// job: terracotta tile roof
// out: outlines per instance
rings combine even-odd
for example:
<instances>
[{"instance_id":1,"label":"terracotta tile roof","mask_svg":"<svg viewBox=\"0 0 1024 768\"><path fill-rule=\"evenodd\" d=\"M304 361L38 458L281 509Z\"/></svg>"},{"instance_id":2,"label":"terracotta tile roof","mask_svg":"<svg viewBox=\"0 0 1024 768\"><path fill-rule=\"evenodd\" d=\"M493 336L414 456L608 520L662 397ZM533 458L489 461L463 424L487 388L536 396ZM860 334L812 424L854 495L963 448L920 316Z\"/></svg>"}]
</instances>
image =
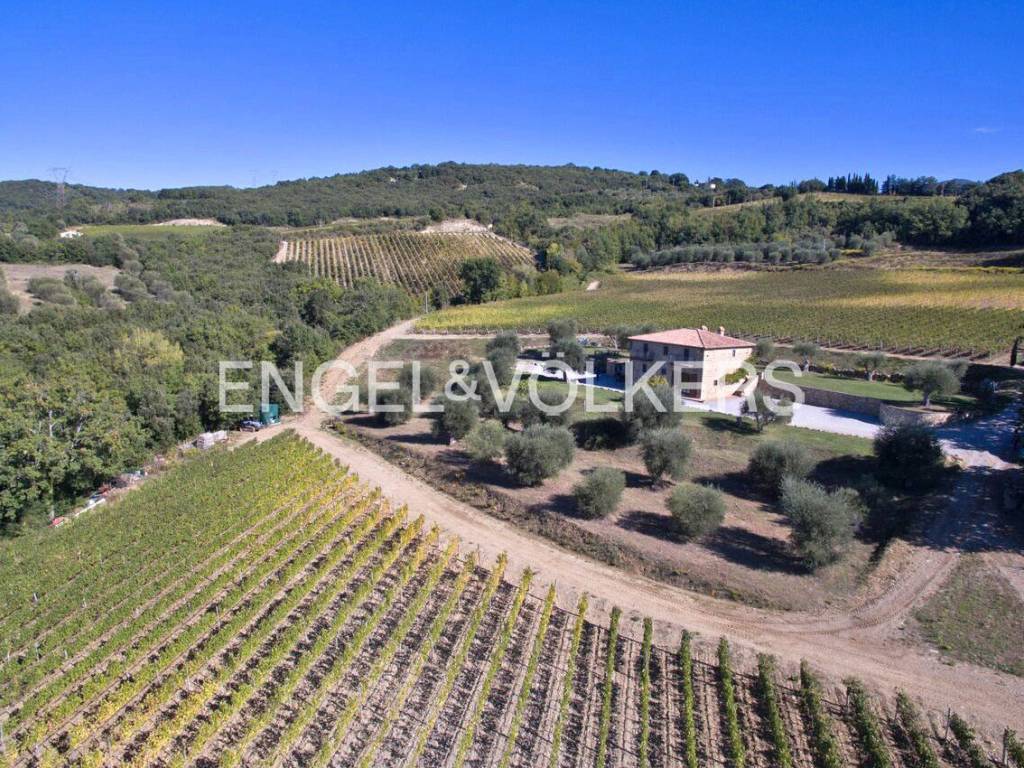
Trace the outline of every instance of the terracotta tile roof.
<instances>
[{"instance_id":1,"label":"terracotta tile roof","mask_svg":"<svg viewBox=\"0 0 1024 768\"><path fill-rule=\"evenodd\" d=\"M711 349L750 348L755 347L753 343L702 329L691 329L685 328L628 337L630 341L636 341L660 344L684 346L692 348Z\"/></svg>"}]
</instances>

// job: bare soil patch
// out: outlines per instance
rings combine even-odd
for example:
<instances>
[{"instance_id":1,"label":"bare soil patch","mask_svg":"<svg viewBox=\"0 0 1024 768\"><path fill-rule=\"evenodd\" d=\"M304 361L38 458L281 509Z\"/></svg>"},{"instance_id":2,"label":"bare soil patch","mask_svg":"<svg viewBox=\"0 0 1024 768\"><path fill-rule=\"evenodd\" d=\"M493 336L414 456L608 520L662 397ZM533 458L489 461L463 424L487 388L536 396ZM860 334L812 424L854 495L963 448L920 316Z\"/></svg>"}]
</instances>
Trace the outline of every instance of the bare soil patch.
<instances>
[{"instance_id":1,"label":"bare soil patch","mask_svg":"<svg viewBox=\"0 0 1024 768\"><path fill-rule=\"evenodd\" d=\"M35 305L41 303L29 294L27 289L28 283L32 278L43 277L62 279L67 272L73 270L85 276L93 276L100 280L107 289L112 289L114 280L121 270L111 266L100 267L83 264L42 264L20 263L5 263L0 265L5 275L8 290L18 298L23 312L27 312Z\"/></svg>"},{"instance_id":2,"label":"bare soil patch","mask_svg":"<svg viewBox=\"0 0 1024 768\"><path fill-rule=\"evenodd\" d=\"M160 222L154 223L153 226L190 226L213 227L227 227L223 223L211 218L181 218Z\"/></svg>"},{"instance_id":3,"label":"bare soil patch","mask_svg":"<svg viewBox=\"0 0 1024 768\"><path fill-rule=\"evenodd\" d=\"M490 231L490 227L484 225L477 221L470 219L450 219L437 223L428 225L421 230L426 233L478 233Z\"/></svg>"}]
</instances>

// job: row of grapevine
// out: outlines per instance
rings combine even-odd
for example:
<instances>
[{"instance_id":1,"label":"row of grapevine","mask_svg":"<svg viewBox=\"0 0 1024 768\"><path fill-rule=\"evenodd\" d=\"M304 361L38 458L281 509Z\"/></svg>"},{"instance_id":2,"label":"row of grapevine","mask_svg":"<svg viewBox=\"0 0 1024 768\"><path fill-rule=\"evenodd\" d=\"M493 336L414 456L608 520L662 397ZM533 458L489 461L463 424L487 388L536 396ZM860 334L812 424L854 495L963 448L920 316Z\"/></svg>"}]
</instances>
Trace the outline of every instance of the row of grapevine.
<instances>
[{"instance_id":1,"label":"row of grapevine","mask_svg":"<svg viewBox=\"0 0 1024 768\"><path fill-rule=\"evenodd\" d=\"M534 596L534 576L528 569L507 580L504 556L491 568L459 553L459 543L388 503L306 443L286 434L259 445L198 459L112 507L110 520L120 520L120 503L145 519L152 505L194 529L186 517L205 518L217 540L197 548L166 534L179 559L199 552L197 561L178 560L178 578L161 583L138 612L95 634L83 625L84 649L71 648L69 660L11 697L2 735L2 765L23 767L137 765L301 766L486 765L501 768L588 766L748 765L753 766L937 766L934 743L908 697L899 697L893 720L856 680L848 683L849 704L830 703L815 674L804 664L798 689L785 685L770 657L759 656L756 674L745 673L723 638L715 655L685 634L674 654L660 647L654 622L613 609L604 622L585 594L575 605L560 605L553 585ZM93 563L67 562L62 532L40 539L25 560L63 571L100 601L106 593L119 604L118 586L93 570L118 567L99 527L85 526L79 548L105 554ZM33 597L24 583L12 588L20 604L12 609L42 638L78 624L75 602L42 589ZM956 716L944 751L971 765L982 759L985 742ZM121 554L141 571L163 555L153 541L111 533L127 547ZM1019 759L1019 742L1007 734L1008 758ZM191 565L211 567L207 581L197 581ZM192 483L188 475L195 467L210 471ZM292 479L273 465L288 460ZM45 655L19 666L46 665Z\"/></svg>"},{"instance_id":2,"label":"row of grapevine","mask_svg":"<svg viewBox=\"0 0 1024 768\"><path fill-rule=\"evenodd\" d=\"M415 295L422 295L436 286L444 286L451 296L461 289L458 273L459 264L466 259L484 257L493 258L506 268L534 264L533 254L527 249L490 233L446 233L394 232L381 234L357 235L288 241L283 250L281 262L303 262L312 276L331 280L349 288L361 279L371 277L381 282L399 284Z\"/></svg>"},{"instance_id":3,"label":"row of grapevine","mask_svg":"<svg viewBox=\"0 0 1024 768\"><path fill-rule=\"evenodd\" d=\"M890 272L876 270L815 272L696 273L685 278L677 275L625 275L603 279L600 291L578 291L450 308L422 319L418 327L428 331L473 331L515 328L524 331L543 331L550 319L573 318L582 330L598 332L619 325L635 325L640 319L659 328L724 326L730 334L750 337L769 336L779 341L806 340L829 346L954 357L995 355L1008 352L1024 323L1024 274L991 274L963 271L936 274L920 270L907 273L911 279L894 285Z\"/></svg>"}]
</instances>

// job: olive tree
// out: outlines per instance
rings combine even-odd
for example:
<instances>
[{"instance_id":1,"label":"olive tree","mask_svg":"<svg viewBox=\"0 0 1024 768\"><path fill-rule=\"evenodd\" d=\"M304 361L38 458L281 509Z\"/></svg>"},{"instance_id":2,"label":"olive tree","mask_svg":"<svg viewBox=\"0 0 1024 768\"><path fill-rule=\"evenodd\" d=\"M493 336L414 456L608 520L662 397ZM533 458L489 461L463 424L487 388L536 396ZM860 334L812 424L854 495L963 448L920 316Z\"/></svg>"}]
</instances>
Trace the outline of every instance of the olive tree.
<instances>
[{"instance_id":1,"label":"olive tree","mask_svg":"<svg viewBox=\"0 0 1024 768\"><path fill-rule=\"evenodd\" d=\"M556 475L571 463L574 453L574 442L572 434L568 429L546 425L536 425L526 429L522 433L510 436L505 443L505 455L508 471L515 480L523 485L538 485L548 478Z\"/></svg>"},{"instance_id":2,"label":"olive tree","mask_svg":"<svg viewBox=\"0 0 1024 768\"><path fill-rule=\"evenodd\" d=\"M725 504L721 493L713 488L687 483L675 488L668 501L668 507L671 514L674 528L681 537L688 540L699 538L718 528L724 519Z\"/></svg>"},{"instance_id":3,"label":"olive tree","mask_svg":"<svg viewBox=\"0 0 1024 768\"><path fill-rule=\"evenodd\" d=\"M692 442L678 429L667 428L648 431L643 435L641 451L644 464L653 482L659 482L665 474L675 480L682 479L686 464L692 452Z\"/></svg>"},{"instance_id":4,"label":"olive tree","mask_svg":"<svg viewBox=\"0 0 1024 768\"><path fill-rule=\"evenodd\" d=\"M773 358L775 354L775 346L772 340L767 337L758 338L755 344L755 354L758 359L763 360L768 360Z\"/></svg>"},{"instance_id":5,"label":"olive tree","mask_svg":"<svg viewBox=\"0 0 1024 768\"><path fill-rule=\"evenodd\" d=\"M951 367L939 362L928 361L913 365L904 372L904 387L913 390L920 390L923 394L923 406L930 406L932 395L948 395L957 392L960 387L960 380L957 374Z\"/></svg>"},{"instance_id":6,"label":"olive tree","mask_svg":"<svg viewBox=\"0 0 1024 768\"><path fill-rule=\"evenodd\" d=\"M457 400L446 398L442 402L443 410L438 416L433 425L434 433L439 437L445 436L457 440L463 439L471 432L478 422L479 418L479 406L474 400Z\"/></svg>"},{"instance_id":7,"label":"olive tree","mask_svg":"<svg viewBox=\"0 0 1024 768\"><path fill-rule=\"evenodd\" d=\"M410 389L401 386L397 389L391 389L378 392L376 398L376 404L373 409L374 414L381 425L386 427L399 425L408 422L412 414L412 394Z\"/></svg>"},{"instance_id":8,"label":"olive tree","mask_svg":"<svg viewBox=\"0 0 1024 768\"><path fill-rule=\"evenodd\" d=\"M676 427L681 422L682 413L674 409L674 399L672 389L665 384L652 386L653 399L645 392L639 391L632 397L632 408L623 408L621 417L625 426L630 441L635 442L647 431Z\"/></svg>"},{"instance_id":9,"label":"olive tree","mask_svg":"<svg viewBox=\"0 0 1024 768\"><path fill-rule=\"evenodd\" d=\"M821 485L788 476L782 482L780 506L792 525L791 540L796 552L809 568L815 569L836 561L849 545L863 516L863 509L856 491L845 487L831 492Z\"/></svg>"},{"instance_id":10,"label":"olive tree","mask_svg":"<svg viewBox=\"0 0 1024 768\"><path fill-rule=\"evenodd\" d=\"M888 358L884 353L875 351L861 354L856 357L855 362L858 368L864 370L867 380L873 381L878 370L885 365Z\"/></svg>"},{"instance_id":11,"label":"olive tree","mask_svg":"<svg viewBox=\"0 0 1024 768\"><path fill-rule=\"evenodd\" d=\"M584 516L590 518L603 518L614 512L620 501L625 485L625 475L623 471L608 467L602 467L594 470L575 486L573 492L579 512Z\"/></svg>"},{"instance_id":12,"label":"olive tree","mask_svg":"<svg viewBox=\"0 0 1024 768\"><path fill-rule=\"evenodd\" d=\"M802 447L794 443L784 442L766 442L757 446L751 455L748 464L748 473L752 482L760 488L773 494L778 494L784 478L793 478L802 479L809 474L813 466L813 462Z\"/></svg>"},{"instance_id":13,"label":"olive tree","mask_svg":"<svg viewBox=\"0 0 1024 768\"><path fill-rule=\"evenodd\" d=\"M479 423L464 439L465 450L474 460L482 462L492 462L497 460L503 453L508 434L505 428L500 422L493 420L486 420Z\"/></svg>"},{"instance_id":14,"label":"olive tree","mask_svg":"<svg viewBox=\"0 0 1024 768\"><path fill-rule=\"evenodd\" d=\"M876 459L876 478L886 486L906 492L922 492L933 486L939 477L943 467L943 454L940 444L932 432L922 425L911 424L885 426L874 438L874 452Z\"/></svg>"},{"instance_id":15,"label":"olive tree","mask_svg":"<svg viewBox=\"0 0 1024 768\"><path fill-rule=\"evenodd\" d=\"M821 352L820 347L816 344L809 342L798 342L792 346L793 353L801 357L802 361L802 369L805 373L809 370L811 363Z\"/></svg>"}]
</instances>

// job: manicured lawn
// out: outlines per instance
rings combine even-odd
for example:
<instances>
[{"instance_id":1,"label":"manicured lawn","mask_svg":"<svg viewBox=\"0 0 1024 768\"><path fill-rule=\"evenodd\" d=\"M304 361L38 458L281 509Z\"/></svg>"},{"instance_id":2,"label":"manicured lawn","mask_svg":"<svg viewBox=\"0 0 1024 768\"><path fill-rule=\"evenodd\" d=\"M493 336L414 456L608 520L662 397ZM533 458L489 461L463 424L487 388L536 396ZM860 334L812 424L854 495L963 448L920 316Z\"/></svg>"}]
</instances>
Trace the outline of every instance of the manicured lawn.
<instances>
[{"instance_id":1,"label":"manicured lawn","mask_svg":"<svg viewBox=\"0 0 1024 768\"><path fill-rule=\"evenodd\" d=\"M909 390L901 385L889 382L847 378L829 374L808 372L798 376L788 370L780 369L773 372L773 376L778 380L808 387L858 396L883 400L891 403L916 404L922 402L922 395L918 392Z\"/></svg>"},{"instance_id":2,"label":"manicured lawn","mask_svg":"<svg viewBox=\"0 0 1024 768\"><path fill-rule=\"evenodd\" d=\"M808 372L798 376L782 368L772 373L777 380L807 387L882 400L889 403L900 405L917 405L922 403L923 397L920 391L910 390L899 384L883 381L869 381L865 378L850 378L829 374ZM936 405L953 407L975 404L975 397L957 394L948 397L934 396L931 401Z\"/></svg>"},{"instance_id":3,"label":"manicured lawn","mask_svg":"<svg viewBox=\"0 0 1024 768\"><path fill-rule=\"evenodd\" d=\"M737 427L735 416L725 414L694 410L685 412L683 421L684 429L698 428L703 432L729 435L731 444L749 444L751 450L754 444L764 441L780 441L797 443L812 451L837 455L870 456L873 451L873 441L866 438L832 433L779 424L769 425L759 434L747 421Z\"/></svg>"}]
</instances>

